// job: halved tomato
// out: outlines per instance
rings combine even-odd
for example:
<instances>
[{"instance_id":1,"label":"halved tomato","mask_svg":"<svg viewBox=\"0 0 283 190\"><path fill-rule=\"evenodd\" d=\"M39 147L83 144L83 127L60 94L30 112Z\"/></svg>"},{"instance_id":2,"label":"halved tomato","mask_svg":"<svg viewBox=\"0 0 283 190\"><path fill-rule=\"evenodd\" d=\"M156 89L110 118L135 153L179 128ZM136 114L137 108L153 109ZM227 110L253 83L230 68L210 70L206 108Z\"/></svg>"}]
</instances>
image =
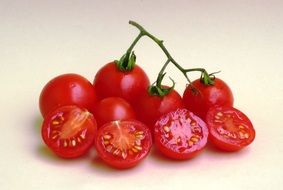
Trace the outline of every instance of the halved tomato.
<instances>
[{"instance_id":1,"label":"halved tomato","mask_svg":"<svg viewBox=\"0 0 283 190\"><path fill-rule=\"evenodd\" d=\"M222 107L218 106L210 109L208 112L206 120L208 125L209 131L210 132L209 139L214 145L220 149L227 151L235 151L239 150L248 145L252 143L255 137L255 131L251 122L247 116L239 110L235 108L231 107Z\"/></svg>"},{"instance_id":2,"label":"halved tomato","mask_svg":"<svg viewBox=\"0 0 283 190\"><path fill-rule=\"evenodd\" d=\"M58 108L54 111L48 114L45 118L42 125L42 136L43 140L48 147L56 154L61 157L66 158L73 158L81 156L85 154L90 149L94 142L95 137L97 132L97 125L95 119L92 114L85 109L80 108L76 106L64 106Z\"/></svg>"},{"instance_id":3,"label":"halved tomato","mask_svg":"<svg viewBox=\"0 0 283 190\"><path fill-rule=\"evenodd\" d=\"M152 144L151 134L149 128L142 123L138 121L130 120L125 120L121 121L114 121L106 124L101 127L98 131L98 135L96 141L96 146L97 152L101 159L109 165L116 168L123 169L132 167L136 165L143 159L147 156L151 148Z\"/></svg>"},{"instance_id":4,"label":"halved tomato","mask_svg":"<svg viewBox=\"0 0 283 190\"><path fill-rule=\"evenodd\" d=\"M154 129L154 135L155 143L160 152L166 156L173 159L182 160L191 158L197 155L205 146L207 142L208 134L208 130L205 122L191 112L186 109L177 109L177 110L164 115L156 123Z\"/></svg>"}]
</instances>

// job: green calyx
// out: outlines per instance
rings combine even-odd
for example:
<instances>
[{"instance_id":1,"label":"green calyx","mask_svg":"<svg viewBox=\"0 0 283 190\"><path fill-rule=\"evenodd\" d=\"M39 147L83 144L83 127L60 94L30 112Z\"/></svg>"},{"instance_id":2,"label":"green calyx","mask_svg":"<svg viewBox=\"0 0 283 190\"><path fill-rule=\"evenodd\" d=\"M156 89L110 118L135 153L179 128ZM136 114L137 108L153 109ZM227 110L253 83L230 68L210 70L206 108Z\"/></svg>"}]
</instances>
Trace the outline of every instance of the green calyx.
<instances>
[{"instance_id":1,"label":"green calyx","mask_svg":"<svg viewBox=\"0 0 283 190\"><path fill-rule=\"evenodd\" d=\"M122 56L119 60L115 60L115 62L117 66L120 71L130 71L134 68L136 61L136 54L135 56L134 52L129 52L131 53L127 53Z\"/></svg>"},{"instance_id":2,"label":"green calyx","mask_svg":"<svg viewBox=\"0 0 283 190\"><path fill-rule=\"evenodd\" d=\"M160 73L158 77L156 82L154 84L150 85L148 89L148 93L153 96L158 96L162 97L168 94L174 89L175 85L175 81L169 77L173 84L171 87L166 87L161 84L163 79L166 74L167 73Z\"/></svg>"}]
</instances>

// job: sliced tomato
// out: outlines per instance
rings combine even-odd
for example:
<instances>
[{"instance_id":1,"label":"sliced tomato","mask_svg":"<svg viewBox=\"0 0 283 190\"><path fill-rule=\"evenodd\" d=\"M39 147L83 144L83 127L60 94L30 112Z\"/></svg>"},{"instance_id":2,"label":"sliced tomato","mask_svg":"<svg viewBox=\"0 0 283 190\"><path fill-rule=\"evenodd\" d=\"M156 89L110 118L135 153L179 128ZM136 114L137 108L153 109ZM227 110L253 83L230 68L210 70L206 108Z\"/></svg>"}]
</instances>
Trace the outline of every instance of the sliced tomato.
<instances>
[{"instance_id":1,"label":"sliced tomato","mask_svg":"<svg viewBox=\"0 0 283 190\"><path fill-rule=\"evenodd\" d=\"M255 138L255 131L251 122L247 116L239 110L235 108L231 107L222 107L218 106L210 109L208 112L206 120L208 125L209 131L210 132L209 139L214 145L220 149L227 151L235 151L239 150L248 145L252 143Z\"/></svg>"},{"instance_id":2,"label":"sliced tomato","mask_svg":"<svg viewBox=\"0 0 283 190\"><path fill-rule=\"evenodd\" d=\"M186 109L176 109L178 110L169 113L161 117L156 123L154 129L154 135L155 143L160 152L166 156L170 158L175 159L182 160L191 158L197 155L205 146L207 142L208 134L208 130L205 122L191 112Z\"/></svg>"},{"instance_id":3,"label":"sliced tomato","mask_svg":"<svg viewBox=\"0 0 283 190\"><path fill-rule=\"evenodd\" d=\"M95 119L92 114L85 109L80 108L76 106L64 106L58 108L54 111L48 114L45 118L43 122L42 129L42 136L43 140L48 147L56 154L61 157L66 158L73 158L81 156L85 154L90 148L93 144L97 131L97 125Z\"/></svg>"},{"instance_id":4,"label":"sliced tomato","mask_svg":"<svg viewBox=\"0 0 283 190\"><path fill-rule=\"evenodd\" d=\"M151 148L152 144L151 134L149 128L142 123L138 121L129 121L123 120L125 121L114 121L106 124L99 128L96 143L96 147L98 154L104 162L105 161L108 165L116 168L123 169L132 167L136 165L143 159L147 156Z\"/></svg>"}]
</instances>

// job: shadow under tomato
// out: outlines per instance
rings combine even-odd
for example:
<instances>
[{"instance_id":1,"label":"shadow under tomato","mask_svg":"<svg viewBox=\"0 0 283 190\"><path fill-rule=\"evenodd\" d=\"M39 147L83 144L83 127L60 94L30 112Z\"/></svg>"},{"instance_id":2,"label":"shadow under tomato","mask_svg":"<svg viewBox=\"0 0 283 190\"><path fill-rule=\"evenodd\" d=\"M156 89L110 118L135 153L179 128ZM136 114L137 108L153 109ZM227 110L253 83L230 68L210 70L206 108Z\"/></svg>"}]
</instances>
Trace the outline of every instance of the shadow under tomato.
<instances>
[{"instance_id":1,"label":"shadow under tomato","mask_svg":"<svg viewBox=\"0 0 283 190\"><path fill-rule=\"evenodd\" d=\"M236 151L228 151L222 150L213 145L212 143L208 142L206 146L204 151L210 155L208 156L217 157L239 157L244 156L250 152L250 147L246 147L240 150Z\"/></svg>"}]
</instances>

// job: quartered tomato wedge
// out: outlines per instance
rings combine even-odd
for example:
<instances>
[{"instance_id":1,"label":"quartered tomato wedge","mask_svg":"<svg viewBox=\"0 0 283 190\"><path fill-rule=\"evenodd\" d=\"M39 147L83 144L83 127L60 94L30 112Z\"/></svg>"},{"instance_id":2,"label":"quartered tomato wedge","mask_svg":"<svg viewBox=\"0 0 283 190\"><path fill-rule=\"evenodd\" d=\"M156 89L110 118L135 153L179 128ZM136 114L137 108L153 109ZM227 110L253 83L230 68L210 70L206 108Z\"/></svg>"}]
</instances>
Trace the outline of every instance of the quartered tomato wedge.
<instances>
[{"instance_id":1,"label":"quartered tomato wedge","mask_svg":"<svg viewBox=\"0 0 283 190\"><path fill-rule=\"evenodd\" d=\"M178 110L169 113L163 116L156 122L154 130L154 137L156 145L160 152L166 156L170 158L175 159L182 160L191 158L197 155L205 146L207 142L208 134L208 130L206 124L197 116L190 112L186 109L176 109Z\"/></svg>"},{"instance_id":2,"label":"quartered tomato wedge","mask_svg":"<svg viewBox=\"0 0 283 190\"><path fill-rule=\"evenodd\" d=\"M97 125L95 120L92 114L85 109L80 108L76 106L63 106L48 114L45 118L42 127L42 137L46 145L56 154L61 157L66 158L73 158L81 156L85 154L90 148L93 145L95 136L97 132Z\"/></svg>"},{"instance_id":3,"label":"quartered tomato wedge","mask_svg":"<svg viewBox=\"0 0 283 190\"><path fill-rule=\"evenodd\" d=\"M235 151L239 150L248 145L254 140L255 136L255 131L251 122L247 116L239 110L235 108L231 107L221 107L217 106L219 107L214 107L209 110L206 119L208 126L210 134L209 139L214 145L220 149L227 151Z\"/></svg>"},{"instance_id":4,"label":"quartered tomato wedge","mask_svg":"<svg viewBox=\"0 0 283 190\"><path fill-rule=\"evenodd\" d=\"M114 121L106 124L99 128L96 143L96 147L98 154L104 162L113 167L123 169L132 167L138 164L142 159L146 157L149 152L152 145L152 142L150 130L142 122L134 121L122 120L124 121Z\"/></svg>"}]
</instances>

